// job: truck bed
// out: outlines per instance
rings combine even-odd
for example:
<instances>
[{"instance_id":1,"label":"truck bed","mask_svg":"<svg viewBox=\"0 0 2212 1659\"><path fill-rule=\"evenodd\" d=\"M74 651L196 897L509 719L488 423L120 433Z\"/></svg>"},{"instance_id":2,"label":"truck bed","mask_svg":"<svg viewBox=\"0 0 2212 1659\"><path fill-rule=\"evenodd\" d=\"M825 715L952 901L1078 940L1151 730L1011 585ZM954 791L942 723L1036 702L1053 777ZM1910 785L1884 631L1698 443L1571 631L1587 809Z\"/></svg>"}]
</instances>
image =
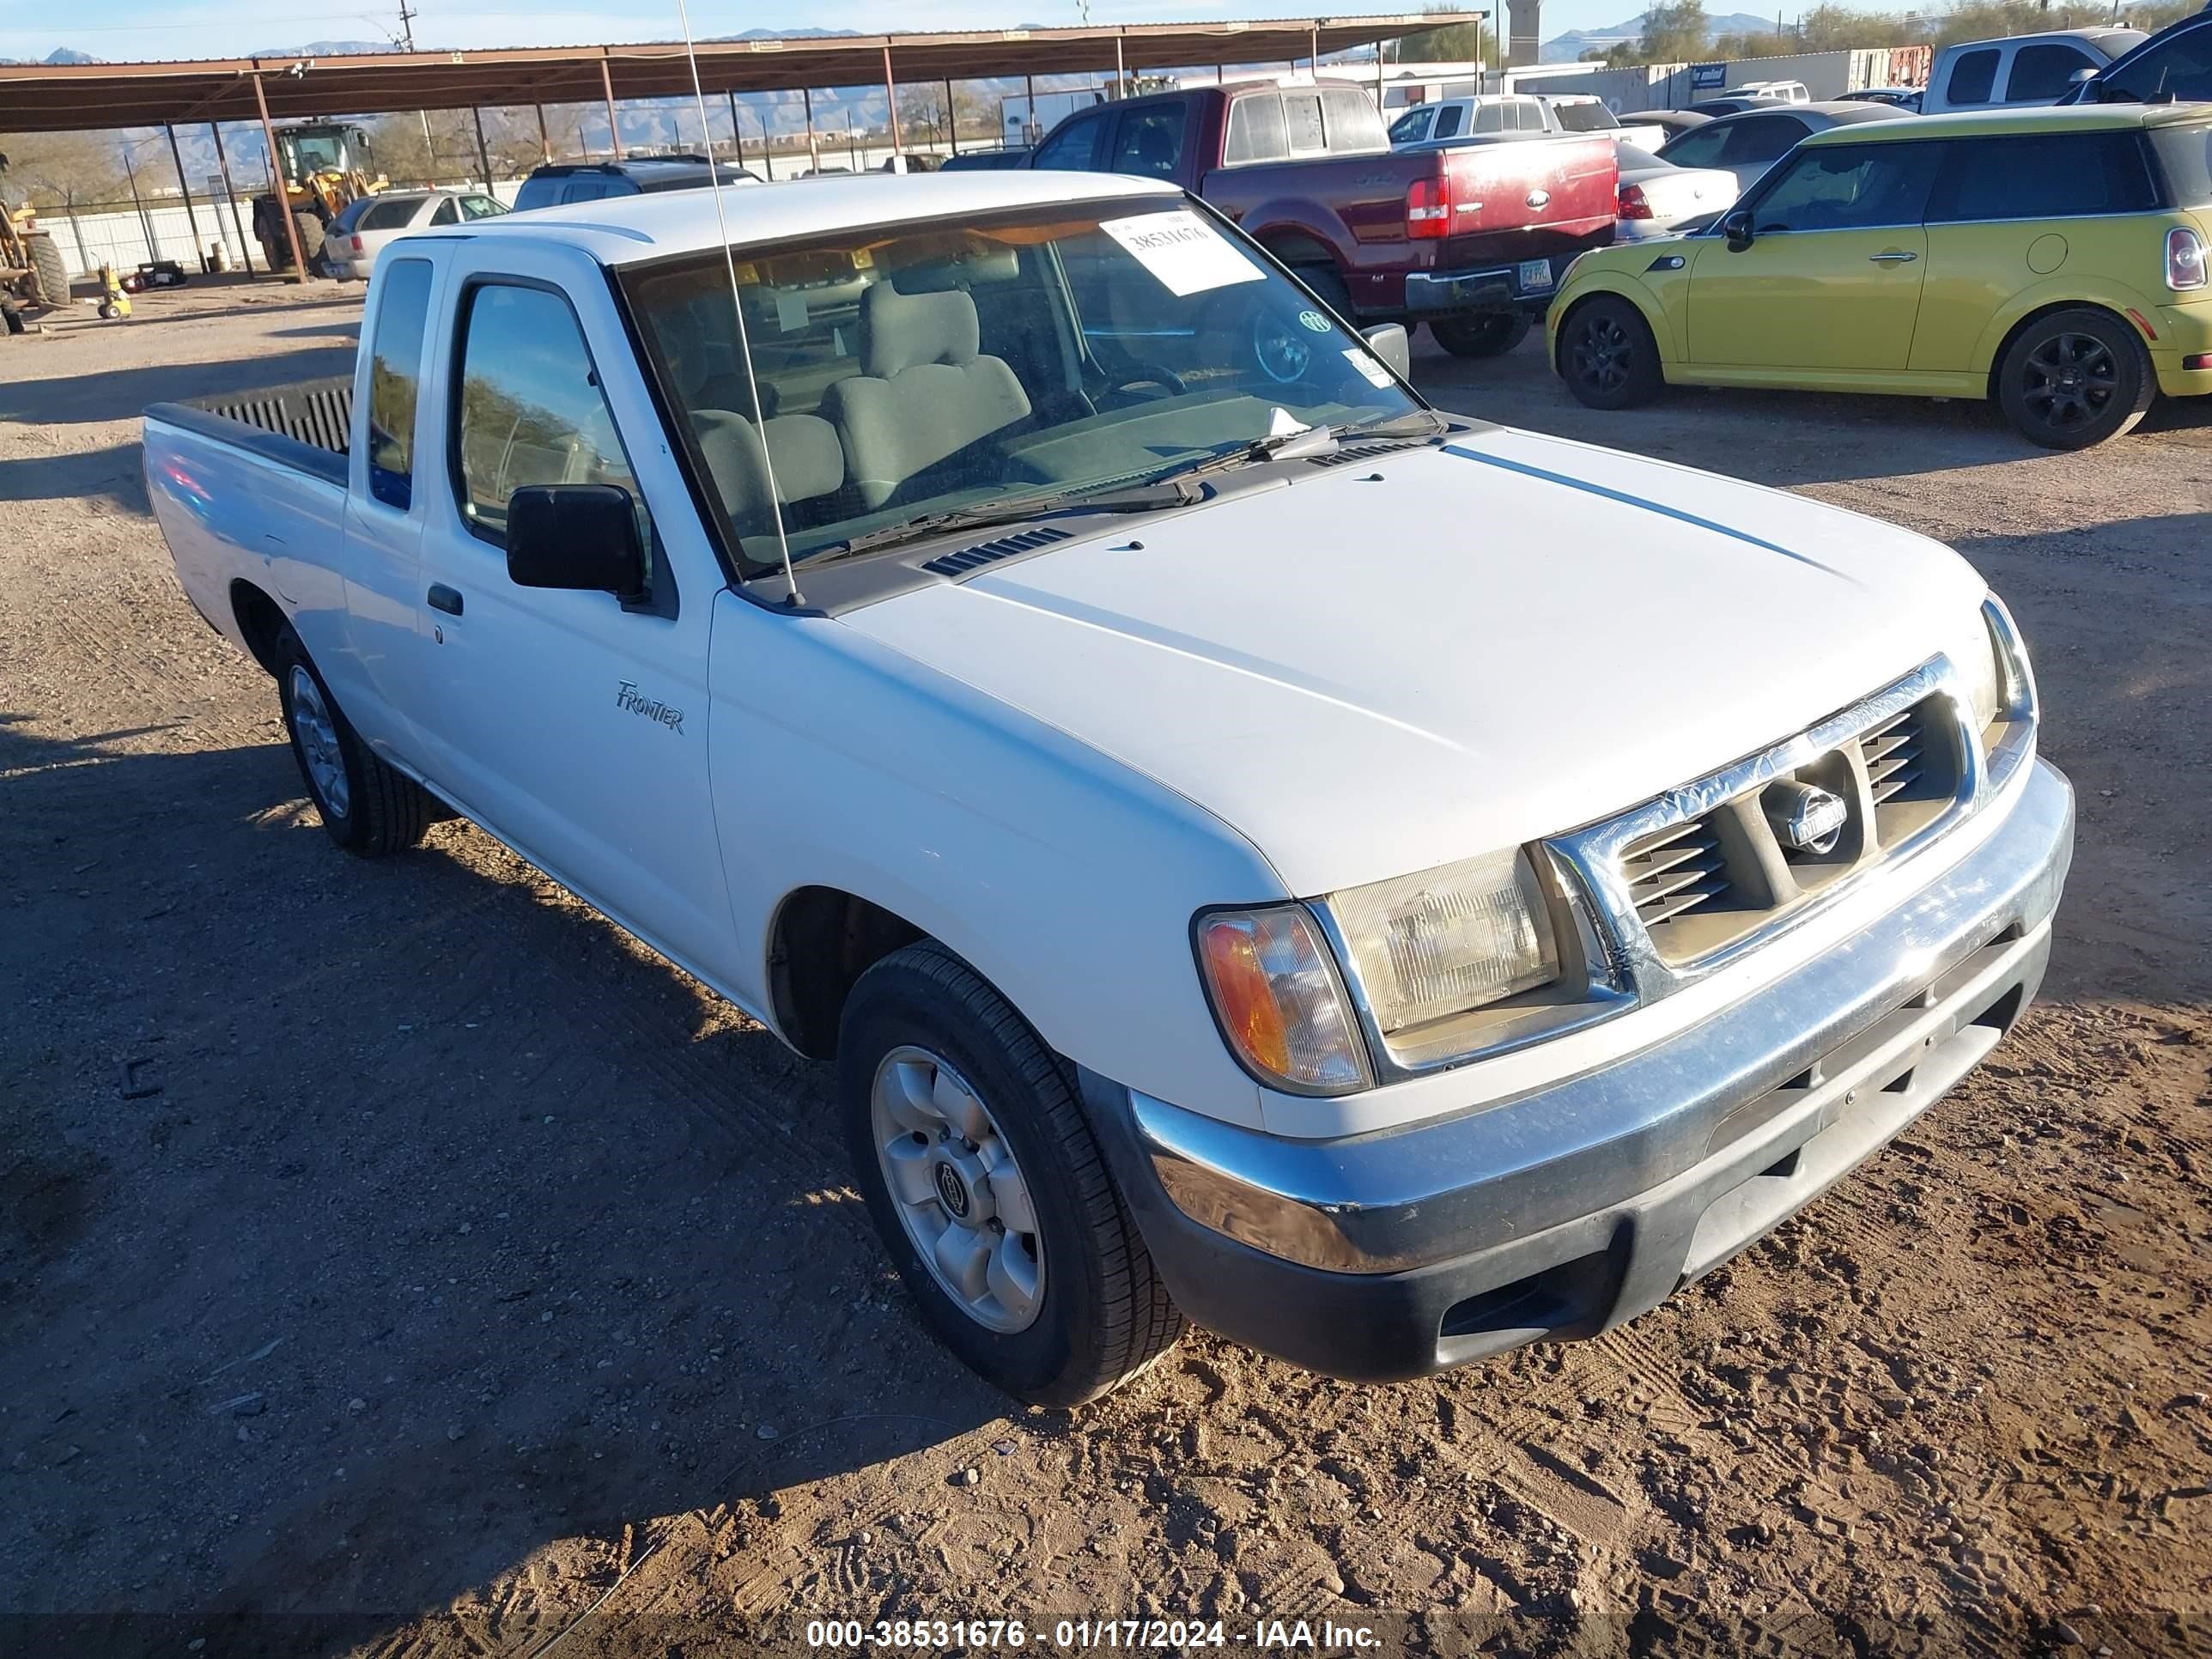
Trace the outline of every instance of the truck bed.
<instances>
[{"instance_id":1,"label":"truck bed","mask_svg":"<svg viewBox=\"0 0 2212 1659\"><path fill-rule=\"evenodd\" d=\"M210 623L252 654L252 647L240 630L232 584L240 579L300 604L333 606L342 604L331 561L341 543L349 470L348 436L353 380L349 377L283 386L251 395L154 404L145 411L143 462L149 502L171 549L179 578L189 599Z\"/></svg>"}]
</instances>

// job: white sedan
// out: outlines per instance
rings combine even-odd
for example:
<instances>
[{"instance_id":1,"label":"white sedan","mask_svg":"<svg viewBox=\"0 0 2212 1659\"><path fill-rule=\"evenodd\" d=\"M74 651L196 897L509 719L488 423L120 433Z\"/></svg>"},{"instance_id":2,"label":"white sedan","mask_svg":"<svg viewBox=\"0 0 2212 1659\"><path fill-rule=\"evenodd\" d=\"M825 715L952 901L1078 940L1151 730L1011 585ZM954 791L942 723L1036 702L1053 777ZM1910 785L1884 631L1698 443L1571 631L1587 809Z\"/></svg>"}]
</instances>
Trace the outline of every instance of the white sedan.
<instances>
[{"instance_id":1,"label":"white sedan","mask_svg":"<svg viewBox=\"0 0 2212 1659\"><path fill-rule=\"evenodd\" d=\"M1625 140L1615 146L1619 164L1617 241L1629 242L1674 234L1686 223L1723 210L1735 204L1741 188L1735 173L1723 167L1687 167L1670 163Z\"/></svg>"},{"instance_id":2,"label":"white sedan","mask_svg":"<svg viewBox=\"0 0 2212 1659\"><path fill-rule=\"evenodd\" d=\"M353 202L332 221L325 237L325 258L334 276L367 282L379 252L388 242L412 230L503 215L509 210L488 194L469 190L428 189L386 191Z\"/></svg>"}]
</instances>

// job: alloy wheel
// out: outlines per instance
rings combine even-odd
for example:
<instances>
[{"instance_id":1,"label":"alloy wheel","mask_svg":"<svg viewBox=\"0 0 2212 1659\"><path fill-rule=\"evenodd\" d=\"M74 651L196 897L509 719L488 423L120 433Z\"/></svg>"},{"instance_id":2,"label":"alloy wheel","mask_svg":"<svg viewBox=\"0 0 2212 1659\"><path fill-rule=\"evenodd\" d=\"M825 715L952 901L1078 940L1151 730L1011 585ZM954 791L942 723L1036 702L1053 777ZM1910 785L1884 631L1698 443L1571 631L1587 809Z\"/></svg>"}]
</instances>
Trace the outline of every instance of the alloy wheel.
<instances>
[{"instance_id":1,"label":"alloy wheel","mask_svg":"<svg viewBox=\"0 0 2212 1659\"><path fill-rule=\"evenodd\" d=\"M304 664L295 663L289 672L293 730L319 803L341 819L349 815L349 789L333 716L314 678Z\"/></svg>"},{"instance_id":2,"label":"alloy wheel","mask_svg":"<svg viewBox=\"0 0 2212 1659\"><path fill-rule=\"evenodd\" d=\"M1585 319L1577 331L1570 352L1576 376L1585 385L1604 392L1617 392L1626 383L1632 346L1626 328L1613 317L1603 316Z\"/></svg>"},{"instance_id":3,"label":"alloy wheel","mask_svg":"<svg viewBox=\"0 0 2212 1659\"><path fill-rule=\"evenodd\" d=\"M2118 392L2119 368L2109 347L2094 335L2062 331L2051 337L2030 353L2023 368L2022 404L2035 419L2055 431L2068 431L2089 423L2104 414Z\"/></svg>"},{"instance_id":4,"label":"alloy wheel","mask_svg":"<svg viewBox=\"0 0 2212 1659\"><path fill-rule=\"evenodd\" d=\"M1039 1316L1045 1287L1045 1265L1031 1197L1009 1146L980 1095L948 1061L926 1049L908 1045L892 1049L878 1066L872 1093L872 1133L883 1176L906 1234L940 1288L969 1316L991 1330L1010 1334L1025 1329Z\"/></svg>"}]
</instances>

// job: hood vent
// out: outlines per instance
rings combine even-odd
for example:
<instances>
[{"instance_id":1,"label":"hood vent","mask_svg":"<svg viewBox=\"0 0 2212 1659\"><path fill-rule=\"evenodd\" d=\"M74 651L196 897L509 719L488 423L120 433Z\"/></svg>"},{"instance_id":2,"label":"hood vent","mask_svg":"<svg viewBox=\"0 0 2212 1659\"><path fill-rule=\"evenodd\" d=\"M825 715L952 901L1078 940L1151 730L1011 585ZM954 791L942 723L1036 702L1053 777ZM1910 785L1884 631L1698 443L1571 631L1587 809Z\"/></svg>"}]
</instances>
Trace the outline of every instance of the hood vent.
<instances>
[{"instance_id":1,"label":"hood vent","mask_svg":"<svg viewBox=\"0 0 2212 1659\"><path fill-rule=\"evenodd\" d=\"M1048 526L1039 526L989 542L978 544L922 562L921 568L950 578L957 578L988 563L1070 538L1071 532Z\"/></svg>"},{"instance_id":2,"label":"hood vent","mask_svg":"<svg viewBox=\"0 0 2212 1659\"><path fill-rule=\"evenodd\" d=\"M1310 464L1318 467L1328 467L1373 459L1396 451L1426 447L1426 440L1409 440L1406 441L1380 441L1343 447L1331 453L1310 457Z\"/></svg>"}]
</instances>

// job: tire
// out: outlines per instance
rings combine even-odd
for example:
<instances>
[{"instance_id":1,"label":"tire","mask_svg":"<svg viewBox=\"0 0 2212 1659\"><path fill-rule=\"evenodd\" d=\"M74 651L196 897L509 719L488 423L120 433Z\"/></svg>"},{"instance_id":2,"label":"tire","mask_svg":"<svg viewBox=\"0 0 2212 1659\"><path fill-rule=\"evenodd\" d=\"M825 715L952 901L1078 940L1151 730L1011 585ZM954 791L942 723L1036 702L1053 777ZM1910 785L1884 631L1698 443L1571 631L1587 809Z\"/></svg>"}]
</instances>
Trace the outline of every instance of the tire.
<instances>
[{"instance_id":1,"label":"tire","mask_svg":"<svg viewBox=\"0 0 2212 1659\"><path fill-rule=\"evenodd\" d=\"M1599 295L1577 307L1561 326L1558 347L1558 371L1578 401L1593 409L1614 411L1649 403L1664 385L1657 346L1650 327L1633 304L1619 297Z\"/></svg>"},{"instance_id":2,"label":"tire","mask_svg":"<svg viewBox=\"0 0 2212 1659\"><path fill-rule=\"evenodd\" d=\"M2138 424L2157 393L2152 364L2139 336L2119 319L2100 310L2081 307L2052 313L2031 323L2012 343L1997 369L1997 396L2004 413L2016 429L2039 446L2060 450L2080 450L2123 434Z\"/></svg>"},{"instance_id":3,"label":"tire","mask_svg":"<svg viewBox=\"0 0 2212 1659\"><path fill-rule=\"evenodd\" d=\"M417 846L437 811L434 799L418 785L373 755L350 726L296 636L288 628L277 645L276 661L283 720L303 781L327 832L340 847L361 858L383 857Z\"/></svg>"},{"instance_id":4,"label":"tire","mask_svg":"<svg viewBox=\"0 0 2212 1659\"><path fill-rule=\"evenodd\" d=\"M1533 319L1523 312L1506 311L1430 320L1431 333L1443 349L1455 356L1468 359L1491 358L1504 355L1521 343L1531 330Z\"/></svg>"},{"instance_id":5,"label":"tire","mask_svg":"<svg viewBox=\"0 0 2212 1659\"><path fill-rule=\"evenodd\" d=\"M325 242L324 222L311 211L295 211L293 216L301 254L307 274L316 274L321 270Z\"/></svg>"},{"instance_id":6,"label":"tire","mask_svg":"<svg viewBox=\"0 0 2212 1659\"><path fill-rule=\"evenodd\" d=\"M1301 266L1295 269L1297 277L1341 319L1349 325L1356 324L1348 287L1340 273L1331 266Z\"/></svg>"},{"instance_id":7,"label":"tire","mask_svg":"<svg viewBox=\"0 0 2212 1659\"><path fill-rule=\"evenodd\" d=\"M67 307L70 302L70 283L65 261L57 243L50 234L33 233L25 235L29 260L35 276L35 301L51 307Z\"/></svg>"},{"instance_id":8,"label":"tire","mask_svg":"<svg viewBox=\"0 0 2212 1659\"><path fill-rule=\"evenodd\" d=\"M1099 1397L1151 1364L1176 1342L1184 1326L1109 1176L1066 1067L1004 999L960 959L926 940L890 954L860 977L843 1012L837 1060L839 1098L854 1175L886 1249L928 1324L954 1355L995 1386L1024 1401L1065 1408ZM902 1171L903 1200L893 1194L893 1159ZM925 1240L940 1235L951 1243L932 1249ZM955 1290L956 1272L973 1288Z\"/></svg>"}]
</instances>

